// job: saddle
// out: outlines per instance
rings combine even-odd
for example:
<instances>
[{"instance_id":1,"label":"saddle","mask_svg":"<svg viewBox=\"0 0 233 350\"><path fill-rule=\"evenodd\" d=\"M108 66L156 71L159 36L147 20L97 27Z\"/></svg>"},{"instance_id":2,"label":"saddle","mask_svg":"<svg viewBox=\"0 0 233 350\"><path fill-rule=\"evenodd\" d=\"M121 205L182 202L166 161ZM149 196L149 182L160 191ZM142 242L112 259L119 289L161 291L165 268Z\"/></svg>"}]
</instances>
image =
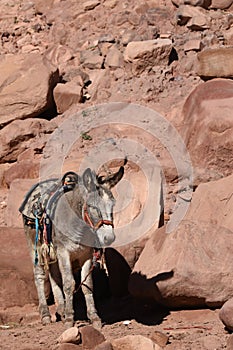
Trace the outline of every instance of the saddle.
<instances>
[{"instance_id":1,"label":"saddle","mask_svg":"<svg viewBox=\"0 0 233 350\"><path fill-rule=\"evenodd\" d=\"M56 261L56 256L52 240L52 221L58 199L65 193L72 190L79 181L79 176L74 172L70 171L65 173L62 179L54 178L42 181L34 185L27 193L18 211L23 215L24 224L36 230L35 247L35 257L34 264L37 265L39 263L43 265ZM37 244L38 244L39 239L41 243L40 254L38 254Z\"/></svg>"}]
</instances>

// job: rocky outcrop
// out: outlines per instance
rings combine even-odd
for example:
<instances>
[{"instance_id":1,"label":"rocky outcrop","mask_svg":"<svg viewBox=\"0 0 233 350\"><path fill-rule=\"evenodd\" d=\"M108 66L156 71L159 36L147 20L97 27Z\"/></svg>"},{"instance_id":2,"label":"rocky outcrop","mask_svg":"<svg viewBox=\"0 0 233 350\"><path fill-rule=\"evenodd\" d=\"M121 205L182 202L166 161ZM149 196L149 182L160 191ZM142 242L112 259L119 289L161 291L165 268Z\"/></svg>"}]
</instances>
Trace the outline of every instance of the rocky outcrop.
<instances>
[{"instance_id":1,"label":"rocky outcrop","mask_svg":"<svg viewBox=\"0 0 233 350\"><path fill-rule=\"evenodd\" d=\"M193 200L185 219L174 232L167 234L165 228L158 229L148 241L134 268L130 278L129 289L134 296L151 298L170 307L199 306L220 306L231 297L233 293L231 263L233 236L233 225L231 214L233 207L232 195L233 191L233 175L227 178L207 184L201 185L193 196Z\"/></svg>"},{"instance_id":2,"label":"rocky outcrop","mask_svg":"<svg viewBox=\"0 0 233 350\"><path fill-rule=\"evenodd\" d=\"M2 73L0 79L1 92L0 95L0 125L3 126L16 119L23 119L38 116L47 110L54 108L52 97L52 91L59 79L57 68L52 66L48 61L44 60L41 55L35 54L26 54L22 55L5 55L0 62L0 69Z\"/></svg>"}]
</instances>

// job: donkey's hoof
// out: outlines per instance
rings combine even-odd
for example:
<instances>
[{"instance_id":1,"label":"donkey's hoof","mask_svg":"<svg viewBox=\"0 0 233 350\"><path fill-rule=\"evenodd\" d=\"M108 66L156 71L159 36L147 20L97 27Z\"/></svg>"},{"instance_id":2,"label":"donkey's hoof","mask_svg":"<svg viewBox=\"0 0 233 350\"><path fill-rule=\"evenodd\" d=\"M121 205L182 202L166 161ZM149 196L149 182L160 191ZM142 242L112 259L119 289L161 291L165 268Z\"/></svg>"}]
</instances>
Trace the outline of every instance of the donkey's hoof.
<instances>
[{"instance_id":1,"label":"donkey's hoof","mask_svg":"<svg viewBox=\"0 0 233 350\"><path fill-rule=\"evenodd\" d=\"M101 330L102 326L102 323L100 319L99 318L95 318L97 319L92 320L92 325L95 329L100 330Z\"/></svg>"},{"instance_id":2,"label":"donkey's hoof","mask_svg":"<svg viewBox=\"0 0 233 350\"><path fill-rule=\"evenodd\" d=\"M42 318L42 324L45 325L52 323L51 322L51 316L46 316Z\"/></svg>"}]
</instances>

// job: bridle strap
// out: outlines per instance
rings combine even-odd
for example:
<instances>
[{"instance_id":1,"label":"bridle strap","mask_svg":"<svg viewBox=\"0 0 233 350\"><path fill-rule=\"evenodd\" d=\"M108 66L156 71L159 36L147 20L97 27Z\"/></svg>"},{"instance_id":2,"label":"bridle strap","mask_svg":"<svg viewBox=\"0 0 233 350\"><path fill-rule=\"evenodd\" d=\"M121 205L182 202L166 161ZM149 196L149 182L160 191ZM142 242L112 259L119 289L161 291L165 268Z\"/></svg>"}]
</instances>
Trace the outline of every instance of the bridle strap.
<instances>
[{"instance_id":1,"label":"bridle strap","mask_svg":"<svg viewBox=\"0 0 233 350\"><path fill-rule=\"evenodd\" d=\"M114 227L114 225L112 221L110 220L101 219L95 224L93 223L88 212L87 205L88 204L84 203L83 210L83 220L91 227L95 230L97 230L103 225L108 225Z\"/></svg>"}]
</instances>

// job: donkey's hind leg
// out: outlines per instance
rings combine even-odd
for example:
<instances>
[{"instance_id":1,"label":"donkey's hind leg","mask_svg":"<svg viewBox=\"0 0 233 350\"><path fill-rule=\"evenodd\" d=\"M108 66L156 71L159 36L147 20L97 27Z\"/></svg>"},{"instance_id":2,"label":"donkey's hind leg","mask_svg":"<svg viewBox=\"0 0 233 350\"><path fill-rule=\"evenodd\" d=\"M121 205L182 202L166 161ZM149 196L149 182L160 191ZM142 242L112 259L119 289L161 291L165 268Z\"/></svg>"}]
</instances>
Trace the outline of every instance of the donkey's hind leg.
<instances>
[{"instance_id":1,"label":"donkey's hind leg","mask_svg":"<svg viewBox=\"0 0 233 350\"><path fill-rule=\"evenodd\" d=\"M47 324L51 322L51 317L47 303L46 297L45 294L45 281L46 277L44 269L40 265L36 265L35 267L34 265L34 271L35 283L37 290L39 302L39 310L42 322L43 325Z\"/></svg>"},{"instance_id":2,"label":"donkey's hind leg","mask_svg":"<svg viewBox=\"0 0 233 350\"><path fill-rule=\"evenodd\" d=\"M55 302L56 306L56 320L58 321L62 320L63 322L65 319L65 304L64 295L62 289L62 280L60 272L58 265L58 263L57 262L50 265L50 272L49 277Z\"/></svg>"},{"instance_id":3,"label":"donkey's hind leg","mask_svg":"<svg viewBox=\"0 0 233 350\"><path fill-rule=\"evenodd\" d=\"M34 279L39 301L39 310L41 318L43 324L47 324L51 322L51 318L48 307L45 292L45 285L46 275L44 269L39 263L35 264L35 250L36 230L30 226L24 223L24 228L26 236L30 254L34 265Z\"/></svg>"}]
</instances>

